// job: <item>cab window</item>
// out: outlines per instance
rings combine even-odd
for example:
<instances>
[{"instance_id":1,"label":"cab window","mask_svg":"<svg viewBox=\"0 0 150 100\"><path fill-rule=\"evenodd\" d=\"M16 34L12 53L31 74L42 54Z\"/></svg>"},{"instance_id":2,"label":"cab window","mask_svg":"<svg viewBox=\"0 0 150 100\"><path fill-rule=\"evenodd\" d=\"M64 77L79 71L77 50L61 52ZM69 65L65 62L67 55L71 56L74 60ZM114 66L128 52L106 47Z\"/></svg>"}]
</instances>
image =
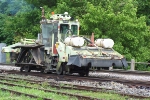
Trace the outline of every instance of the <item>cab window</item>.
<instances>
[{"instance_id":1,"label":"cab window","mask_svg":"<svg viewBox=\"0 0 150 100\"><path fill-rule=\"evenodd\" d=\"M69 29L69 25L67 24L60 24L60 29L61 39L64 40L65 39L65 35L66 33Z\"/></svg>"},{"instance_id":2,"label":"cab window","mask_svg":"<svg viewBox=\"0 0 150 100\"><path fill-rule=\"evenodd\" d=\"M78 33L78 26L76 25L71 25L71 29L74 35L77 35Z\"/></svg>"}]
</instances>

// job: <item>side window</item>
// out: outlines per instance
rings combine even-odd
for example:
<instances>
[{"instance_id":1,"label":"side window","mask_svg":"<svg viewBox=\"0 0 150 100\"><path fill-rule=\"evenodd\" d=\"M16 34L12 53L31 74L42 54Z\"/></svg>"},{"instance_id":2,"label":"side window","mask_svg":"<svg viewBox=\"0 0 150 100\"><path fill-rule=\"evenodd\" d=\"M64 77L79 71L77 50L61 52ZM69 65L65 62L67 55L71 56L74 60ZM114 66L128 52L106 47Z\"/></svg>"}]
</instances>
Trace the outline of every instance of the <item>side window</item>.
<instances>
[{"instance_id":1,"label":"side window","mask_svg":"<svg viewBox=\"0 0 150 100\"><path fill-rule=\"evenodd\" d=\"M67 24L60 24L60 33L65 34L69 28L69 25Z\"/></svg>"},{"instance_id":2,"label":"side window","mask_svg":"<svg viewBox=\"0 0 150 100\"><path fill-rule=\"evenodd\" d=\"M74 35L77 35L78 31L78 26L76 25L71 25L71 29Z\"/></svg>"},{"instance_id":3,"label":"side window","mask_svg":"<svg viewBox=\"0 0 150 100\"><path fill-rule=\"evenodd\" d=\"M51 24L43 24L42 26L42 30L43 44L47 47L51 47L52 43L51 45L51 38L53 29L53 25Z\"/></svg>"}]
</instances>

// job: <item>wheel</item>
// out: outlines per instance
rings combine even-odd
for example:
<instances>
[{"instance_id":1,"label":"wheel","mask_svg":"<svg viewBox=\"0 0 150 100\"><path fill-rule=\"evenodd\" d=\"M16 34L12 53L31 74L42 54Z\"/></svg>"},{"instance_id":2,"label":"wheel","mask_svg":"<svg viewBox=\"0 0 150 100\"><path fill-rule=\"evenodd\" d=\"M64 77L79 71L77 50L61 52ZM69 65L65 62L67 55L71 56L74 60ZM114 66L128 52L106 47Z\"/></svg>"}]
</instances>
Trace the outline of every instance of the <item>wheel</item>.
<instances>
[{"instance_id":1,"label":"wheel","mask_svg":"<svg viewBox=\"0 0 150 100\"><path fill-rule=\"evenodd\" d=\"M42 68L41 73L49 74L53 73L47 70L43 69Z\"/></svg>"},{"instance_id":2,"label":"wheel","mask_svg":"<svg viewBox=\"0 0 150 100\"><path fill-rule=\"evenodd\" d=\"M89 72L88 70L85 74L88 78L89 75Z\"/></svg>"},{"instance_id":3,"label":"wheel","mask_svg":"<svg viewBox=\"0 0 150 100\"><path fill-rule=\"evenodd\" d=\"M29 51L27 52L26 53L22 61L24 63L31 63L32 57L31 52ZM20 70L21 72L25 71L23 72L30 72L31 70L31 69L29 65L25 65L21 67Z\"/></svg>"},{"instance_id":4,"label":"wheel","mask_svg":"<svg viewBox=\"0 0 150 100\"><path fill-rule=\"evenodd\" d=\"M31 70L29 66L27 65L24 66L24 71L26 72L30 72Z\"/></svg>"},{"instance_id":5,"label":"wheel","mask_svg":"<svg viewBox=\"0 0 150 100\"><path fill-rule=\"evenodd\" d=\"M91 65L89 65L83 69L81 70L83 71L79 72L79 75L82 77L86 75L87 76L89 76L89 66Z\"/></svg>"},{"instance_id":6,"label":"wheel","mask_svg":"<svg viewBox=\"0 0 150 100\"><path fill-rule=\"evenodd\" d=\"M63 62L58 62L56 69L56 73L59 75L62 75L66 73L65 68L65 67L67 63Z\"/></svg>"},{"instance_id":7,"label":"wheel","mask_svg":"<svg viewBox=\"0 0 150 100\"><path fill-rule=\"evenodd\" d=\"M20 67L20 72L30 72L31 70L29 66L27 65Z\"/></svg>"},{"instance_id":8,"label":"wheel","mask_svg":"<svg viewBox=\"0 0 150 100\"><path fill-rule=\"evenodd\" d=\"M20 68L20 72L23 72L24 68L23 66L21 67Z\"/></svg>"},{"instance_id":9,"label":"wheel","mask_svg":"<svg viewBox=\"0 0 150 100\"><path fill-rule=\"evenodd\" d=\"M79 74L82 78L85 74L84 72L80 72Z\"/></svg>"},{"instance_id":10,"label":"wheel","mask_svg":"<svg viewBox=\"0 0 150 100\"><path fill-rule=\"evenodd\" d=\"M85 75L88 77L89 75L89 67L87 67Z\"/></svg>"},{"instance_id":11,"label":"wheel","mask_svg":"<svg viewBox=\"0 0 150 100\"><path fill-rule=\"evenodd\" d=\"M56 73L59 75L62 75L63 74L63 70L62 66L63 68L62 63L59 68L56 69Z\"/></svg>"}]
</instances>

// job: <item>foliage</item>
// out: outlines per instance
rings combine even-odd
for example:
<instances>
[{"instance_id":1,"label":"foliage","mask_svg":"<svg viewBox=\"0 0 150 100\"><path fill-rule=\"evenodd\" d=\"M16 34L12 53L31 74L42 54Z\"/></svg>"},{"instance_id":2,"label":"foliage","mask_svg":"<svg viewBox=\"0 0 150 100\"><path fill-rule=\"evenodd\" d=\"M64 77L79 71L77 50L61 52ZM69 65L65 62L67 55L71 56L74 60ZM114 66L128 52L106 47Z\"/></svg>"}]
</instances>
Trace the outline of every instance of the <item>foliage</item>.
<instances>
[{"instance_id":1,"label":"foliage","mask_svg":"<svg viewBox=\"0 0 150 100\"><path fill-rule=\"evenodd\" d=\"M14 33L16 36L14 39L14 41L18 41L18 39L26 37L27 38L33 38L37 37L37 35L40 31L40 23L39 25L40 18L39 13L40 13L38 9L34 8L36 9L31 10L33 11L23 13L21 12L17 13L12 22L13 22L14 30L13 28L14 32Z\"/></svg>"},{"instance_id":2,"label":"foliage","mask_svg":"<svg viewBox=\"0 0 150 100\"><path fill-rule=\"evenodd\" d=\"M129 60L132 58L134 58L139 61L140 59L141 61L149 59L148 56L149 54L147 46L150 40L147 39L150 38L150 33L148 32L148 28L146 25L144 16L137 18L136 13L137 9L134 2L131 0L123 0L125 1L119 0L114 0L114 2L111 2L111 0L107 0L107 6L103 7L104 4L102 3L97 6L92 5L94 4L88 3L87 4L87 8L89 9L86 9L87 13L81 17L83 17L83 20L81 20L82 29L86 32L86 31L90 33L94 32L97 39L98 38L112 38L115 42L115 50L116 50L125 55L128 59ZM143 57L145 58L141 58L141 56Z\"/></svg>"},{"instance_id":3,"label":"foliage","mask_svg":"<svg viewBox=\"0 0 150 100\"><path fill-rule=\"evenodd\" d=\"M149 0L92 0L1 0L0 3L0 41L9 44L11 44L20 40L20 38L36 38L38 33L40 32L40 25L39 23L41 15L41 11L40 7L44 7L45 11L45 15L47 18L50 17L50 12L54 11L56 13L61 13L68 12L74 19L78 19L81 23L80 34L89 35L93 32L95 33L95 38L111 38L115 41L114 49L124 55L129 60L134 58L137 61L146 61L150 59L150 51L149 53L150 47L150 31L149 33L150 27L150 14L150 4Z\"/></svg>"},{"instance_id":4,"label":"foliage","mask_svg":"<svg viewBox=\"0 0 150 100\"><path fill-rule=\"evenodd\" d=\"M15 5L19 4L18 1L14 0L13 1L15 2L9 2L7 1L0 3L0 5L5 5L9 9L1 11L4 13L0 13L1 18L0 23L4 23L2 24L1 24L0 28L1 36L0 34L1 42L7 43L8 45L21 40L19 39L24 37L29 38L34 38L38 36L36 35L40 32L39 25L40 27L39 23L40 19L39 13L41 13L39 9L34 8L30 5L27 4L23 2L22 5L18 5L19 8L21 8L15 12L14 10L11 3L12 3ZM9 12L14 12L16 13L13 13L9 14ZM23 5L25 6L22 6Z\"/></svg>"},{"instance_id":5,"label":"foliage","mask_svg":"<svg viewBox=\"0 0 150 100\"><path fill-rule=\"evenodd\" d=\"M145 15L146 17L147 26L148 25L150 25L150 1L148 0L137 0L138 2L138 7L137 16L141 16Z\"/></svg>"},{"instance_id":6,"label":"foliage","mask_svg":"<svg viewBox=\"0 0 150 100\"><path fill-rule=\"evenodd\" d=\"M58 13L62 13L67 12L71 15L72 19L79 18L77 19L82 18L82 15L86 13L86 9L85 11L86 7L87 6L85 6L87 2L87 0L79 0L81 1L75 0L58 0L57 7L54 11L54 12Z\"/></svg>"},{"instance_id":7,"label":"foliage","mask_svg":"<svg viewBox=\"0 0 150 100\"><path fill-rule=\"evenodd\" d=\"M7 28L7 25L11 23L12 18L9 16L4 15L0 13L0 34L1 32L0 37L0 41L6 43L10 44L12 42L14 35L12 31L12 28ZM7 19L7 20L6 21L6 19Z\"/></svg>"},{"instance_id":8,"label":"foliage","mask_svg":"<svg viewBox=\"0 0 150 100\"><path fill-rule=\"evenodd\" d=\"M57 2L57 0L25 0L26 2L35 6L38 8L42 7L46 5L50 8L56 6Z\"/></svg>"}]
</instances>

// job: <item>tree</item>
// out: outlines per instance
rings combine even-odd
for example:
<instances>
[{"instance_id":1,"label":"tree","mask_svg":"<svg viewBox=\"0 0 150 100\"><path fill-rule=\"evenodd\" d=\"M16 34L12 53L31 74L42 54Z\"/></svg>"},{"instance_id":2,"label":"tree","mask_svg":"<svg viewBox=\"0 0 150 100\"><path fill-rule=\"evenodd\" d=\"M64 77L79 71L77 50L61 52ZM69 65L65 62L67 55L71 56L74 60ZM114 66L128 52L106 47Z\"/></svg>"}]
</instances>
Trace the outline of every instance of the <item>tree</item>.
<instances>
[{"instance_id":1,"label":"tree","mask_svg":"<svg viewBox=\"0 0 150 100\"><path fill-rule=\"evenodd\" d=\"M14 41L20 41L20 38L28 38L33 39L31 38L36 38L38 33L40 32L40 17L42 17L38 15L41 13L40 10L35 8L36 9L31 10L33 11L27 12L23 12L25 13L19 12L17 13L11 22L12 22L11 24L7 25L7 29L8 28L13 26L13 29L12 30L16 37L15 36Z\"/></svg>"},{"instance_id":2,"label":"tree","mask_svg":"<svg viewBox=\"0 0 150 100\"><path fill-rule=\"evenodd\" d=\"M1 14L0 12L0 42L7 43L7 44L11 44L12 40L13 40L14 34L12 33L10 28L9 27L7 31L6 29L6 26L8 25L5 25L10 23L11 17L4 14Z\"/></svg>"},{"instance_id":3,"label":"tree","mask_svg":"<svg viewBox=\"0 0 150 100\"><path fill-rule=\"evenodd\" d=\"M136 4L137 3L132 0L113 0L113 3L111 0L107 0L107 2L105 2L107 6L102 6L105 4L101 3L97 6L95 6L89 2L86 6L87 6L86 12L88 12L86 14L82 16L83 18L81 21L82 28L84 32L88 32L90 33L94 32L97 39L98 38L111 38L115 41L115 45L114 48L122 54L124 54L127 58L129 60L133 58L139 61L145 61L150 58L150 57L147 56L150 55L149 51L148 53L149 47L148 49L148 44L150 41L148 38L150 38L150 34L147 26L145 22L145 17L143 16L137 18L136 14L137 10ZM145 58L140 58L143 57Z\"/></svg>"},{"instance_id":4,"label":"tree","mask_svg":"<svg viewBox=\"0 0 150 100\"><path fill-rule=\"evenodd\" d=\"M40 8L36 9L36 8L29 4L28 4L22 0L23 1L13 0L5 0L7 1L0 2L0 7L4 7L1 12L0 14L1 18L0 23L3 23L0 26L0 32L1 32L0 36L1 42L4 42L8 44L12 44L12 42L16 42L20 41L21 38L36 38L38 33L40 32L40 23L39 25L41 14L41 10ZM8 9L5 9L6 8Z\"/></svg>"},{"instance_id":5,"label":"tree","mask_svg":"<svg viewBox=\"0 0 150 100\"><path fill-rule=\"evenodd\" d=\"M150 1L148 0L137 0L138 2L137 15L139 17L145 15L146 17L147 26L148 25L150 25Z\"/></svg>"},{"instance_id":6,"label":"tree","mask_svg":"<svg viewBox=\"0 0 150 100\"><path fill-rule=\"evenodd\" d=\"M21 0L4 0L0 2L0 32L1 32L0 36L0 40L5 42L11 44L12 41L18 41L21 37L32 38L36 38L38 33L40 32L40 25L39 23L41 15L41 11L40 7L45 7L45 15L47 18L50 16L50 12L54 11L56 13L62 13L67 12L73 17L79 19L81 25L80 34L88 34L90 35L93 31L95 34L95 38L111 38L115 41L114 49L126 56L128 60L133 58L139 61L145 61L150 59L150 51L149 53L150 47L150 33L149 31L150 27L148 27L149 23L149 14L148 9L150 4L148 0L143 1L139 0L49 0Z\"/></svg>"},{"instance_id":7,"label":"tree","mask_svg":"<svg viewBox=\"0 0 150 100\"><path fill-rule=\"evenodd\" d=\"M87 6L85 6L87 2L87 0L58 0L57 3L57 8L53 11L57 13L61 13L68 12L74 19L77 18L82 18L82 14L83 16L86 12L86 8L85 7Z\"/></svg>"},{"instance_id":8,"label":"tree","mask_svg":"<svg viewBox=\"0 0 150 100\"><path fill-rule=\"evenodd\" d=\"M48 6L50 8L55 7L57 4L57 0L25 0L26 2L32 5L33 5L38 8L45 6Z\"/></svg>"}]
</instances>

